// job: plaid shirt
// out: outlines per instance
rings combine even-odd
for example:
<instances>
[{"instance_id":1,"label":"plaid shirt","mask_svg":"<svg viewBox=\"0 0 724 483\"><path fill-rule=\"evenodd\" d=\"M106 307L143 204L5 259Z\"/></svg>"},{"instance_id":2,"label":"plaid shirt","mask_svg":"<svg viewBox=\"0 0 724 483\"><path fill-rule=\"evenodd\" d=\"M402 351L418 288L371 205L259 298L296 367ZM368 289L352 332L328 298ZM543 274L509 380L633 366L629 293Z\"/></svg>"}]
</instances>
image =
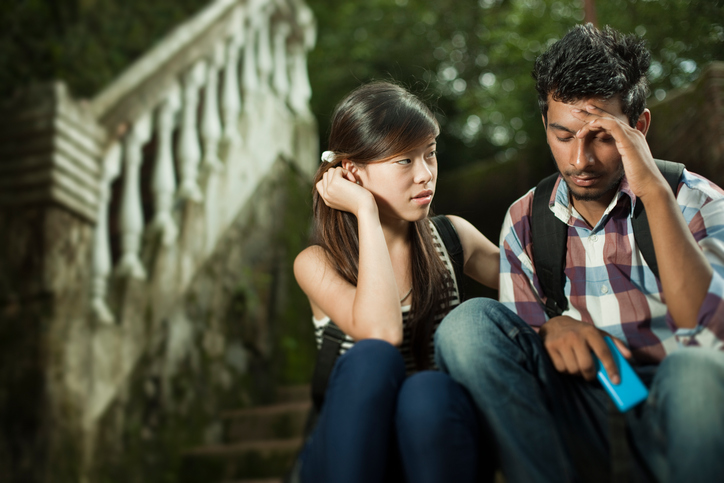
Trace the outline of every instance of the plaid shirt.
<instances>
[{"instance_id":1,"label":"plaid shirt","mask_svg":"<svg viewBox=\"0 0 724 483\"><path fill-rule=\"evenodd\" d=\"M679 185L677 200L688 226L712 267L714 274L698 316L698 326L693 329L677 329L666 306L660 283L646 264L634 240L631 218L636 199L624 177L616 195L595 227L591 228L569 203L568 187L559 177L550 199L550 208L558 218L568 225L568 239L565 274L565 293L570 306L564 315L593 324L625 342L639 363L657 363L679 346L702 346L723 349L724 342L724 191L706 179L685 170ZM545 297L540 297L541 287L532 262L532 243L530 225L533 195L534 188L509 207L501 233L500 301L531 325L539 328L548 319L544 309Z\"/></svg>"}]
</instances>

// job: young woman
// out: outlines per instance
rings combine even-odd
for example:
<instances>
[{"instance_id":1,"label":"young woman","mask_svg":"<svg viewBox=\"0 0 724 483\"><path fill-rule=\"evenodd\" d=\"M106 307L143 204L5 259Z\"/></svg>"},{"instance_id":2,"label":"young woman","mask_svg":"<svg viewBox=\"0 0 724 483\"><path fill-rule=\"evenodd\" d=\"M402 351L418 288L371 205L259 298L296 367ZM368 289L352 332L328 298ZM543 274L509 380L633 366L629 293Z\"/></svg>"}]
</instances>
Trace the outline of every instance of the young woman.
<instances>
[{"instance_id":1,"label":"young woman","mask_svg":"<svg viewBox=\"0 0 724 483\"><path fill-rule=\"evenodd\" d=\"M460 302L449 257L429 216L437 179L436 139L440 130L434 115L418 98L397 85L381 82L360 86L340 102L333 115L329 145L315 178L313 244L299 254L294 263L295 278L309 299L319 340L324 326L332 321L348 336L331 375L316 428L307 441L299 459L302 483L399 482L478 482L481 437L474 405L465 391L447 375L434 369L432 338L437 325L447 312ZM464 249L464 272L482 284L498 288L499 249L465 220L449 216Z\"/></svg>"}]
</instances>

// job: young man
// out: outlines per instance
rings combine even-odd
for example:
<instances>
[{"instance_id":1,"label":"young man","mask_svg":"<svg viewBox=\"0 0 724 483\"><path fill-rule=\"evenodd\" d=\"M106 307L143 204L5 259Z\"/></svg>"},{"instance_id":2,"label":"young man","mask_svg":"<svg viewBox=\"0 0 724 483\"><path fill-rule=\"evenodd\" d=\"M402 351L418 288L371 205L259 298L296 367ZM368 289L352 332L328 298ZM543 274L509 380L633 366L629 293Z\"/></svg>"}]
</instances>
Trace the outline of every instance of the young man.
<instances>
[{"instance_id":1,"label":"young man","mask_svg":"<svg viewBox=\"0 0 724 483\"><path fill-rule=\"evenodd\" d=\"M649 388L649 398L625 415L634 479L665 481L718 481L724 473L724 242L724 191L700 176L684 170L675 194L654 162L645 138L652 116L645 107L646 77L650 56L641 40L607 29L600 31L590 25L575 27L536 61L534 73L546 136L559 173L547 206L558 222L567 224L567 238L563 282L567 308L559 315L545 313L547 298L535 269L536 246L532 246L531 217L535 188L512 205L507 214L501 233L500 301L478 299L467 301L448 315L436 333L437 364L468 388L496 439L503 472L508 482L611 481L609 397L596 380L595 354L615 384L621 379L603 336L609 335ZM643 257L632 228L632 215L638 203L645 206L658 269L658 279Z\"/></svg>"}]
</instances>

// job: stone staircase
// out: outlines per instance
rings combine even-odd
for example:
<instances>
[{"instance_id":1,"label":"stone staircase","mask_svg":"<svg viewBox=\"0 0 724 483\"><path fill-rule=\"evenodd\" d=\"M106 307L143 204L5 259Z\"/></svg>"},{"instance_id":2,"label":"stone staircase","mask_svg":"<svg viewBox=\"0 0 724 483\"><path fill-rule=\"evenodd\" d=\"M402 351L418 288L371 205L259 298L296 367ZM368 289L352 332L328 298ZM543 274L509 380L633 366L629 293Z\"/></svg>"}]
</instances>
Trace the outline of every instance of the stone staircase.
<instances>
[{"instance_id":1,"label":"stone staircase","mask_svg":"<svg viewBox=\"0 0 724 483\"><path fill-rule=\"evenodd\" d=\"M182 483L281 483L283 477L291 466L302 444L304 428L311 406L309 385L278 387L275 404L228 411L222 415L223 429L223 441L218 444L200 446L189 450L184 454L182 476Z\"/></svg>"}]
</instances>

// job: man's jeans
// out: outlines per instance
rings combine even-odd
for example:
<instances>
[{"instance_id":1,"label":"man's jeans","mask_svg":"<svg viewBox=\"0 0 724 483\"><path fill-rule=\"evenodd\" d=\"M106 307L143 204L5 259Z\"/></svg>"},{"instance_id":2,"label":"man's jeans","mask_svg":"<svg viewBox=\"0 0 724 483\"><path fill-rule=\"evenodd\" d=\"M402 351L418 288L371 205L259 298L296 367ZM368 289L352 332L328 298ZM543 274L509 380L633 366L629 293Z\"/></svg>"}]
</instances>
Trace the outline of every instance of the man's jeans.
<instances>
[{"instance_id":1,"label":"man's jeans","mask_svg":"<svg viewBox=\"0 0 724 483\"><path fill-rule=\"evenodd\" d=\"M446 317L437 331L435 339L437 365L468 389L495 437L504 474L508 482L610 481L610 464L608 434L608 397L600 384L557 372L537 333L515 314L497 301L488 299L472 299L457 307ZM665 358L658 368L649 366L648 376L642 375L650 390L648 400L626 414L629 438L637 464L636 479L644 479L647 472L653 473L657 481L720 482L724 471L724 352L698 348L682 348Z\"/></svg>"}]
</instances>

